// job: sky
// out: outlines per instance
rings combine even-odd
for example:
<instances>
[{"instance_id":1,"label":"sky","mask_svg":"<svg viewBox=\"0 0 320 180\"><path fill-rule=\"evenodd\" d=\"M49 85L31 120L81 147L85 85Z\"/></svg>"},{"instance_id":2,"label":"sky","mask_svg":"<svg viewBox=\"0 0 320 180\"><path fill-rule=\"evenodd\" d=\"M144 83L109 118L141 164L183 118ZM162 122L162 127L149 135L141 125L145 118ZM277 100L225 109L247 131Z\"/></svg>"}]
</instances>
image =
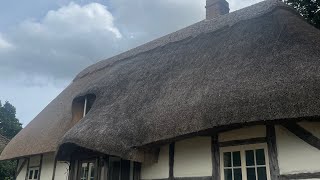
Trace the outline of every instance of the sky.
<instances>
[{"instance_id":1,"label":"sky","mask_svg":"<svg viewBox=\"0 0 320 180\"><path fill-rule=\"evenodd\" d=\"M202 20L205 18L205 0L76 0L30 0L26 1L16 0L0 1L0 98L1 102L8 101L17 108L17 117L24 126L30 122L33 118L65 88L79 72L88 66L97 62L103 60L147 42ZM229 0L231 11L234 11L261 1L262 0Z\"/></svg>"}]
</instances>

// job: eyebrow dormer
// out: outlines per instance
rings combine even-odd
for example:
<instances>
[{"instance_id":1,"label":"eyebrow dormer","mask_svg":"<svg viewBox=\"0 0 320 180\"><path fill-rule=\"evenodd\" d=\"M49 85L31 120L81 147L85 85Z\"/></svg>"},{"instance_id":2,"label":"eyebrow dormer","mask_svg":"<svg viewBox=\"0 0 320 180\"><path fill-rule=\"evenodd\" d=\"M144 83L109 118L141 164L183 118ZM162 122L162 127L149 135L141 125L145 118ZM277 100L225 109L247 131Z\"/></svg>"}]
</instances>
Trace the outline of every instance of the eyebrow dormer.
<instances>
[{"instance_id":1,"label":"eyebrow dormer","mask_svg":"<svg viewBox=\"0 0 320 180\"><path fill-rule=\"evenodd\" d=\"M82 96L75 98L72 104L72 119L74 122L78 122L80 120L84 117L86 116L86 115L91 109L96 98L97 97L93 94L87 94L89 95Z\"/></svg>"}]
</instances>

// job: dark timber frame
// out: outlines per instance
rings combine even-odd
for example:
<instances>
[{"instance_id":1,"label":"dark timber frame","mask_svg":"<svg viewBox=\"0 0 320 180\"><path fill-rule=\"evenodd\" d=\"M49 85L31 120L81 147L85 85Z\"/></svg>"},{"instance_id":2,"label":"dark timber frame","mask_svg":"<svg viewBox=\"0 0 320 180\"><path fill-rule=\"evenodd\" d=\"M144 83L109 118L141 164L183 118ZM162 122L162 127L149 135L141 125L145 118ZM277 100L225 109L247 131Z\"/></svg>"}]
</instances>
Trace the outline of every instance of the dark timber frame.
<instances>
[{"instance_id":1,"label":"dark timber frame","mask_svg":"<svg viewBox=\"0 0 320 180\"><path fill-rule=\"evenodd\" d=\"M30 161L30 158L31 157L27 158L27 166L25 180L29 179L28 178L29 170Z\"/></svg>"},{"instance_id":2,"label":"dark timber frame","mask_svg":"<svg viewBox=\"0 0 320 180\"><path fill-rule=\"evenodd\" d=\"M311 133L296 123L292 123L288 124L283 124L284 127L292 133L294 134L301 139L310 145L320 150L320 139L316 137Z\"/></svg>"},{"instance_id":3,"label":"dark timber frame","mask_svg":"<svg viewBox=\"0 0 320 180\"><path fill-rule=\"evenodd\" d=\"M270 125L266 125L266 134L268 150L269 160L269 166L270 170L271 180L278 180L279 178L280 173L278 161L278 154L276 140L275 126L272 124Z\"/></svg>"},{"instance_id":4,"label":"dark timber frame","mask_svg":"<svg viewBox=\"0 0 320 180\"><path fill-rule=\"evenodd\" d=\"M43 159L43 154L41 154L40 159L39 169L38 180L42 179L41 178L41 174Z\"/></svg>"},{"instance_id":5,"label":"dark timber frame","mask_svg":"<svg viewBox=\"0 0 320 180\"><path fill-rule=\"evenodd\" d=\"M175 143L171 143L169 146L169 180L174 180L174 157L175 151L174 153L175 149Z\"/></svg>"},{"instance_id":6,"label":"dark timber frame","mask_svg":"<svg viewBox=\"0 0 320 180\"><path fill-rule=\"evenodd\" d=\"M211 148L212 164L212 179L215 180L220 180L220 150L218 138L219 137L217 133L216 135L212 136L211 139Z\"/></svg>"}]
</instances>

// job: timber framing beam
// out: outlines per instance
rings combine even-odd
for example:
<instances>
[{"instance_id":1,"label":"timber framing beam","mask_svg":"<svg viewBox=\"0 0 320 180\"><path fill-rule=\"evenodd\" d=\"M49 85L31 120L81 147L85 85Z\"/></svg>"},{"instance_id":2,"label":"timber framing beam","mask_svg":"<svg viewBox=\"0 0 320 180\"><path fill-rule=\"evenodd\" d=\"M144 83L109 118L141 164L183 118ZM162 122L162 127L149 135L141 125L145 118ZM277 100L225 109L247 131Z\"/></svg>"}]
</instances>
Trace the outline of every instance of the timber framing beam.
<instances>
[{"instance_id":1,"label":"timber framing beam","mask_svg":"<svg viewBox=\"0 0 320 180\"><path fill-rule=\"evenodd\" d=\"M292 133L310 145L320 150L320 139L299 125L295 123L286 124L282 124L282 126L283 126Z\"/></svg>"},{"instance_id":2,"label":"timber framing beam","mask_svg":"<svg viewBox=\"0 0 320 180\"><path fill-rule=\"evenodd\" d=\"M269 161L270 170L271 178L273 180L278 180L280 175L280 173L278 161L278 154L276 140L276 136L275 127L272 123L271 125L266 125L266 138L268 147Z\"/></svg>"},{"instance_id":3,"label":"timber framing beam","mask_svg":"<svg viewBox=\"0 0 320 180\"><path fill-rule=\"evenodd\" d=\"M295 174L281 175L280 178L281 180L285 180L300 179L316 179L320 178L320 172L315 172L317 173L303 173Z\"/></svg>"},{"instance_id":4,"label":"timber framing beam","mask_svg":"<svg viewBox=\"0 0 320 180\"><path fill-rule=\"evenodd\" d=\"M220 180L220 150L218 138L218 134L217 134L211 137L211 148L212 164L212 180Z\"/></svg>"},{"instance_id":5,"label":"timber framing beam","mask_svg":"<svg viewBox=\"0 0 320 180\"><path fill-rule=\"evenodd\" d=\"M169 180L174 180L174 159L175 147L175 143L171 143L169 146Z\"/></svg>"}]
</instances>

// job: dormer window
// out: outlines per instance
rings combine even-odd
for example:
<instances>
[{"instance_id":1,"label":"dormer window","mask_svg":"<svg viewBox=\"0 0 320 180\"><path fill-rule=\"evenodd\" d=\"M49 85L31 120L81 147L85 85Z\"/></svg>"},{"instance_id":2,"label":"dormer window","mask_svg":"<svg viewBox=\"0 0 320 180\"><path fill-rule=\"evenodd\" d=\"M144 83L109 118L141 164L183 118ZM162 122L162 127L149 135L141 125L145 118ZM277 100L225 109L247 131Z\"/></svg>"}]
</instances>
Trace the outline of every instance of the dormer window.
<instances>
[{"instance_id":1,"label":"dormer window","mask_svg":"<svg viewBox=\"0 0 320 180\"><path fill-rule=\"evenodd\" d=\"M88 113L91 109L94 102L96 98L96 96L92 94L87 95L83 96L74 99L72 107L73 121L76 122L77 122L87 115Z\"/></svg>"}]
</instances>

